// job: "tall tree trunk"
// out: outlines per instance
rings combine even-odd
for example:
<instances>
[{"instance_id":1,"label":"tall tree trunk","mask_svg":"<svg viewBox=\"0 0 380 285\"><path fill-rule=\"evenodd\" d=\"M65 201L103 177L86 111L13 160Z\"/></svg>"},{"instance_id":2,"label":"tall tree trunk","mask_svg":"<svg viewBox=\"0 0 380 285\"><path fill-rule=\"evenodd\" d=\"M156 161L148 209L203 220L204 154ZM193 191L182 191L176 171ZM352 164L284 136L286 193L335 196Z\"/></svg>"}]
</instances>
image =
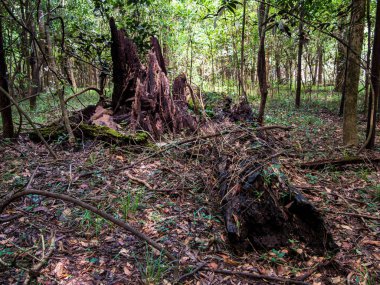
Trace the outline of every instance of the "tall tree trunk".
<instances>
[{"instance_id":1,"label":"tall tree trunk","mask_svg":"<svg viewBox=\"0 0 380 285\"><path fill-rule=\"evenodd\" d=\"M30 97L29 101L30 107L33 111L36 107L37 99L37 95L40 91L40 82L39 73L38 56L36 44L32 36L31 35L30 40L30 58L29 62L31 69L31 86L29 95ZM33 13L30 13L29 29L35 37L35 29Z\"/></svg>"},{"instance_id":2,"label":"tall tree trunk","mask_svg":"<svg viewBox=\"0 0 380 285\"><path fill-rule=\"evenodd\" d=\"M65 69L67 79L70 84L74 89L77 88L77 85L74 73L73 64L73 58L69 57L68 55L64 55L63 61L64 67L64 71Z\"/></svg>"},{"instance_id":3,"label":"tall tree trunk","mask_svg":"<svg viewBox=\"0 0 380 285\"><path fill-rule=\"evenodd\" d=\"M370 95L370 82L371 78L370 77L370 69L371 63L370 65L371 55L371 0L367 0L366 10L367 22L367 30L368 28L367 37L367 55L366 62L367 60L367 65L365 73L365 93L363 110L366 112L368 104L368 100Z\"/></svg>"},{"instance_id":4,"label":"tall tree trunk","mask_svg":"<svg viewBox=\"0 0 380 285\"><path fill-rule=\"evenodd\" d=\"M242 93L241 101L249 102L248 101L248 100L245 89L244 70L244 61L245 63L244 54L245 34L246 11L246 1L248 0L244 0L243 3L242 31L241 38L241 50L240 69L240 81L239 79L240 85L240 89Z\"/></svg>"},{"instance_id":5,"label":"tall tree trunk","mask_svg":"<svg viewBox=\"0 0 380 285\"><path fill-rule=\"evenodd\" d=\"M378 52L380 49L380 4L378 1L376 11L376 19L374 35L374 39L372 59L371 76L372 88L372 92L370 92L369 101L368 115L367 130L367 134L368 144L365 146L370 149L374 148L375 144L376 122L378 104L380 96L380 53Z\"/></svg>"},{"instance_id":6,"label":"tall tree trunk","mask_svg":"<svg viewBox=\"0 0 380 285\"><path fill-rule=\"evenodd\" d=\"M341 42L337 42L336 66L335 86L334 91L337 92L342 92L342 89L344 81L345 72L346 60L345 61L346 55L346 48ZM339 33L341 38L345 40L347 38L346 33L346 28L343 27L343 19L338 20L342 26Z\"/></svg>"},{"instance_id":7,"label":"tall tree trunk","mask_svg":"<svg viewBox=\"0 0 380 285\"><path fill-rule=\"evenodd\" d=\"M318 48L318 82L318 86L321 86L323 83L323 48L321 44L320 44Z\"/></svg>"},{"instance_id":8,"label":"tall tree trunk","mask_svg":"<svg viewBox=\"0 0 380 285\"><path fill-rule=\"evenodd\" d=\"M274 57L275 57L275 65L277 85L280 85L282 82L281 69L280 65L281 57L280 51L278 46L276 46Z\"/></svg>"},{"instance_id":9,"label":"tall tree trunk","mask_svg":"<svg viewBox=\"0 0 380 285\"><path fill-rule=\"evenodd\" d=\"M259 32L260 42L257 59L257 72L261 97L258 118L258 122L261 126L264 121L264 114L267 97L268 93L267 78L266 59L265 54L265 31L266 27L265 23L268 15L268 6L263 2L259 3L258 18L258 26Z\"/></svg>"},{"instance_id":10,"label":"tall tree trunk","mask_svg":"<svg viewBox=\"0 0 380 285\"><path fill-rule=\"evenodd\" d=\"M14 130L12 116L12 110L10 106L10 101L8 97L0 90L0 106L3 125L3 137L8 138L14 138ZM7 92L9 92L7 76L7 68L6 64L4 47L3 42L2 16L0 17L0 86Z\"/></svg>"},{"instance_id":11,"label":"tall tree trunk","mask_svg":"<svg viewBox=\"0 0 380 285\"><path fill-rule=\"evenodd\" d=\"M343 120L343 143L346 145L357 145L358 141L357 124L357 108L358 88L360 76L360 57L362 50L364 31L365 4L365 0L352 0L352 7L350 29L349 44L352 50L348 53L347 72L346 70L347 78L345 83L346 93L344 101Z\"/></svg>"},{"instance_id":12,"label":"tall tree trunk","mask_svg":"<svg viewBox=\"0 0 380 285\"><path fill-rule=\"evenodd\" d=\"M296 108L300 108L301 98L301 94L302 74L302 61L303 45L304 37L303 22L304 12L302 9L300 13L299 31L298 52L297 73L297 80L296 93L295 104Z\"/></svg>"},{"instance_id":13,"label":"tall tree trunk","mask_svg":"<svg viewBox=\"0 0 380 285\"><path fill-rule=\"evenodd\" d=\"M68 112L66 108L64 97L65 91L65 87L60 81L58 77L57 77L59 72L53 52L53 48L49 24L51 19L50 16L51 11L50 8L50 0L48 0L46 4L47 4L47 15L45 25L45 32L46 46L48 61L49 68L52 72L53 81L54 81L57 92L57 95L59 99L62 116L64 122L65 128L68 134L68 139L69 143L73 145L75 142L75 137L72 129L70 124ZM64 46L62 46L62 52L64 52ZM64 35L61 36L64 37Z\"/></svg>"}]
</instances>

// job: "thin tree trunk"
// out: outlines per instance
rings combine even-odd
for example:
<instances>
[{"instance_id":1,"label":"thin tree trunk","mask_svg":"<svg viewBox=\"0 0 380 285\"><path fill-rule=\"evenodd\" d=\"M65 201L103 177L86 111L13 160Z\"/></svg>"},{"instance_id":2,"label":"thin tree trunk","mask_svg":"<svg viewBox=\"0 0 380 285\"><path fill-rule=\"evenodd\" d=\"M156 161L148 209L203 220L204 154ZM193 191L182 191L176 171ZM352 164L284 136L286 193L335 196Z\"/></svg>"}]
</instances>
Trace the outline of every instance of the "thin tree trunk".
<instances>
[{"instance_id":1,"label":"thin tree trunk","mask_svg":"<svg viewBox=\"0 0 380 285\"><path fill-rule=\"evenodd\" d=\"M340 42L337 42L337 46L336 65L336 71L335 86L334 91L337 92L342 92L343 88L344 78L345 74L346 60L346 49L344 45ZM347 39L345 28L343 27L342 26L340 34L343 39ZM342 22L339 24L343 25L343 21L341 18L340 22Z\"/></svg>"},{"instance_id":2,"label":"thin tree trunk","mask_svg":"<svg viewBox=\"0 0 380 285\"><path fill-rule=\"evenodd\" d=\"M367 56L366 61L367 59L367 65L365 73L365 93L363 110L366 112L368 104L368 100L370 95L370 80L371 80L370 76L370 72L369 72L371 64L370 65L371 55L371 19L370 10L371 0L367 0L367 6L366 4L367 12L366 10L367 20L367 25L368 29L367 38Z\"/></svg>"},{"instance_id":3,"label":"thin tree trunk","mask_svg":"<svg viewBox=\"0 0 380 285\"><path fill-rule=\"evenodd\" d=\"M323 49L322 45L319 45L318 50L318 81L318 86L321 86L323 83Z\"/></svg>"},{"instance_id":4,"label":"thin tree trunk","mask_svg":"<svg viewBox=\"0 0 380 285\"><path fill-rule=\"evenodd\" d=\"M244 70L244 61L245 63L244 54L245 31L246 13L246 1L248 0L244 0L243 3L243 14L242 25L241 44L241 51L240 70L240 78L239 83L240 81L240 87L242 95L241 100L247 102L248 102L248 100L245 89Z\"/></svg>"},{"instance_id":5,"label":"thin tree trunk","mask_svg":"<svg viewBox=\"0 0 380 285\"><path fill-rule=\"evenodd\" d=\"M0 109L2 109L1 113L3 125L3 137L8 138L14 138L14 131L12 115L12 110L10 106L10 101L8 97L0 90ZM7 76L7 69L5 57L5 53L3 43L2 17L0 17L0 85L5 91L9 93L8 83Z\"/></svg>"},{"instance_id":6,"label":"thin tree trunk","mask_svg":"<svg viewBox=\"0 0 380 285\"><path fill-rule=\"evenodd\" d=\"M358 141L357 124L357 108L358 88L360 76L360 57L362 50L364 31L365 4L365 0L353 0L350 28L350 36L349 41L352 51L348 53L347 75L346 86L346 92L344 101L343 120L343 143L346 145L357 145Z\"/></svg>"},{"instance_id":7,"label":"thin tree trunk","mask_svg":"<svg viewBox=\"0 0 380 285\"><path fill-rule=\"evenodd\" d=\"M374 38L373 50L378 52L373 52L372 57L371 77L372 87L372 91L369 97L368 119L367 128L367 136L368 144L365 146L369 149L374 148L375 144L376 122L378 104L380 96L380 55L378 51L380 50L380 4L378 1L376 11L376 21L375 25Z\"/></svg>"},{"instance_id":8,"label":"thin tree trunk","mask_svg":"<svg viewBox=\"0 0 380 285\"><path fill-rule=\"evenodd\" d=\"M301 94L302 74L302 59L304 35L303 26L303 21L304 13L302 9L301 12L299 26L299 31L298 52L297 73L297 82L296 93L295 104L296 108L300 108L301 98Z\"/></svg>"},{"instance_id":9,"label":"thin tree trunk","mask_svg":"<svg viewBox=\"0 0 380 285\"><path fill-rule=\"evenodd\" d=\"M38 62L38 58L36 45L32 35L30 38L30 61L29 61L31 69L31 83L29 105L30 103L30 109L34 110L36 108L37 100L37 95L40 91L40 72ZM32 12L30 16L29 28L31 32L35 35L35 30L33 14Z\"/></svg>"},{"instance_id":10,"label":"thin tree trunk","mask_svg":"<svg viewBox=\"0 0 380 285\"><path fill-rule=\"evenodd\" d=\"M257 72L261 97L258 118L258 122L261 126L264 121L264 115L265 107L267 99L268 92L267 79L266 62L265 51L265 28L266 30L265 24L268 14L268 6L263 2L259 3L258 18L258 26L259 32L260 42L257 59Z\"/></svg>"}]
</instances>

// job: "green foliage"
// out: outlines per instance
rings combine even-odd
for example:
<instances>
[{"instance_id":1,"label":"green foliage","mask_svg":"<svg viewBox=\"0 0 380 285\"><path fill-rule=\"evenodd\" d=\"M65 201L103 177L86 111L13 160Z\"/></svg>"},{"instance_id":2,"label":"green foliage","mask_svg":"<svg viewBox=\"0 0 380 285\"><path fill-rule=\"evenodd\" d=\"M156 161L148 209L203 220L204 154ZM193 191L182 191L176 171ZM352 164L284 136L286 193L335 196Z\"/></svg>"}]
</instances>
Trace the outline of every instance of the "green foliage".
<instances>
[{"instance_id":1,"label":"green foliage","mask_svg":"<svg viewBox=\"0 0 380 285\"><path fill-rule=\"evenodd\" d=\"M123 219L126 220L130 214L134 214L137 211L141 201L142 193L143 192L139 191L134 195L130 192L127 192L127 195L121 200L120 205L123 215Z\"/></svg>"},{"instance_id":2,"label":"green foliage","mask_svg":"<svg viewBox=\"0 0 380 285\"><path fill-rule=\"evenodd\" d=\"M162 281L169 268L168 264L166 264L164 260L164 256L162 253L156 254L146 245L145 257L144 264L139 261L137 261L139 271L145 284L161 284Z\"/></svg>"},{"instance_id":3,"label":"green foliage","mask_svg":"<svg viewBox=\"0 0 380 285\"><path fill-rule=\"evenodd\" d=\"M89 210L85 210L80 218L80 226L82 230L86 232L90 232L92 229L94 232L95 236L98 236L103 228L106 221L102 218L94 214L90 211Z\"/></svg>"}]
</instances>

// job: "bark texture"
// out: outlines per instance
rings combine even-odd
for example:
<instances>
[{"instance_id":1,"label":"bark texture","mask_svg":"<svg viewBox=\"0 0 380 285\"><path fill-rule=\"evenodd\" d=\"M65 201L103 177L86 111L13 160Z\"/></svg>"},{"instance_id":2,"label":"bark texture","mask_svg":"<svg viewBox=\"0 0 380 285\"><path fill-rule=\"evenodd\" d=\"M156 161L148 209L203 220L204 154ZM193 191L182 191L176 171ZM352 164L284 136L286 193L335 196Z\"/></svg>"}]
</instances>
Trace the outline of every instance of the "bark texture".
<instances>
[{"instance_id":1,"label":"bark texture","mask_svg":"<svg viewBox=\"0 0 380 285\"><path fill-rule=\"evenodd\" d=\"M348 53L347 72L346 70L347 79L345 83L346 92L344 100L343 121L343 143L346 145L358 145L357 120L357 108L358 88L360 76L360 64L364 33L365 0L353 0L350 28L349 39L350 50Z\"/></svg>"},{"instance_id":2,"label":"bark texture","mask_svg":"<svg viewBox=\"0 0 380 285\"><path fill-rule=\"evenodd\" d=\"M8 97L0 90L0 109L2 109L1 116L2 114L3 130L3 136L6 138L10 138L14 137L14 130L12 116L12 111L11 107L7 107L11 103ZM8 83L7 76L7 68L6 64L4 46L3 41L2 19L0 16L0 85L5 91L9 93Z\"/></svg>"},{"instance_id":3,"label":"bark texture","mask_svg":"<svg viewBox=\"0 0 380 285\"><path fill-rule=\"evenodd\" d=\"M374 148L375 144L376 130L376 121L378 109L378 104L380 96L380 42L380 4L377 2L376 15L376 19L374 37L373 51L372 58L371 77L372 89L369 95L368 121L367 126L367 135L368 143L366 147L370 149Z\"/></svg>"},{"instance_id":4,"label":"bark texture","mask_svg":"<svg viewBox=\"0 0 380 285\"><path fill-rule=\"evenodd\" d=\"M126 114L130 121L130 126L131 130L144 130L150 132L156 139L166 132L178 133L184 130L189 130L193 131L196 129L197 121L189 112L185 92L188 85L186 77L183 73L174 80L173 91L173 96L171 96L171 87L167 75L167 71L161 48L157 39L152 36L151 43L152 47L149 53L147 67L143 66L139 59L136 46L131 39L127 38L123 30L118 30L114 21L111 17L110 23L112 39L111 53L113 62L113 75L114 89L112 97L112 107L115 115Z\"/></svg>"},{"instance_id":5,"label":"bark texture","mask_svg":"<svg viewBox=\"0 0 380 285\"><path fill-rule=\"evenodd\" d=\"M259 124L262 125L264 120L264 115L265 107L267 99L268 91L266 64L265 51L265 31L266 27L264 23L266 22L267 15L268 11L266 4L262 2L259 6L258 15L259 20L258 25L259 32L260 42L257 59L257 74L259 83L260 95L261 97L259 109L258 120L257 118Z\"/></svg>"}]
</instances>

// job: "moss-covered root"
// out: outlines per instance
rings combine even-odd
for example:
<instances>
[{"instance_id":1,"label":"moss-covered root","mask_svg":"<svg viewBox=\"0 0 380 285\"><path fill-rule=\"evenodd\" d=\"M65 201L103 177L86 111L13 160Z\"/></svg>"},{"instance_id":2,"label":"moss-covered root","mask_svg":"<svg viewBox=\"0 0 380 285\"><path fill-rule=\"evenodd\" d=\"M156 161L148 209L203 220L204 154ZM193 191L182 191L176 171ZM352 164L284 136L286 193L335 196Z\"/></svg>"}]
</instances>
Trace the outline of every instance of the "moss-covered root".
<instances>
[{"instance_id":1,"label":"moss-covered root","mask_svg":"<svg viewBox=\"0 0 380 285\"><path fill-rule=\"evenodd\" d=\"M75 136L80 139L88 138L101 140L109 142L114 142L120 144L143 144L147 143L148 139L148 134L145 132L139 132L128 134L124 134L110 128L106 126L100 126L84 124L80 124L79 126L72 126ZM41 128L39 130L44 138L49 141L57 140L61 137L64 137L66 134L63 126L54 125ZM34 141L39 141L37 134L33 132L29 134L30 139Z\"/></svg>"}]
</instances>

